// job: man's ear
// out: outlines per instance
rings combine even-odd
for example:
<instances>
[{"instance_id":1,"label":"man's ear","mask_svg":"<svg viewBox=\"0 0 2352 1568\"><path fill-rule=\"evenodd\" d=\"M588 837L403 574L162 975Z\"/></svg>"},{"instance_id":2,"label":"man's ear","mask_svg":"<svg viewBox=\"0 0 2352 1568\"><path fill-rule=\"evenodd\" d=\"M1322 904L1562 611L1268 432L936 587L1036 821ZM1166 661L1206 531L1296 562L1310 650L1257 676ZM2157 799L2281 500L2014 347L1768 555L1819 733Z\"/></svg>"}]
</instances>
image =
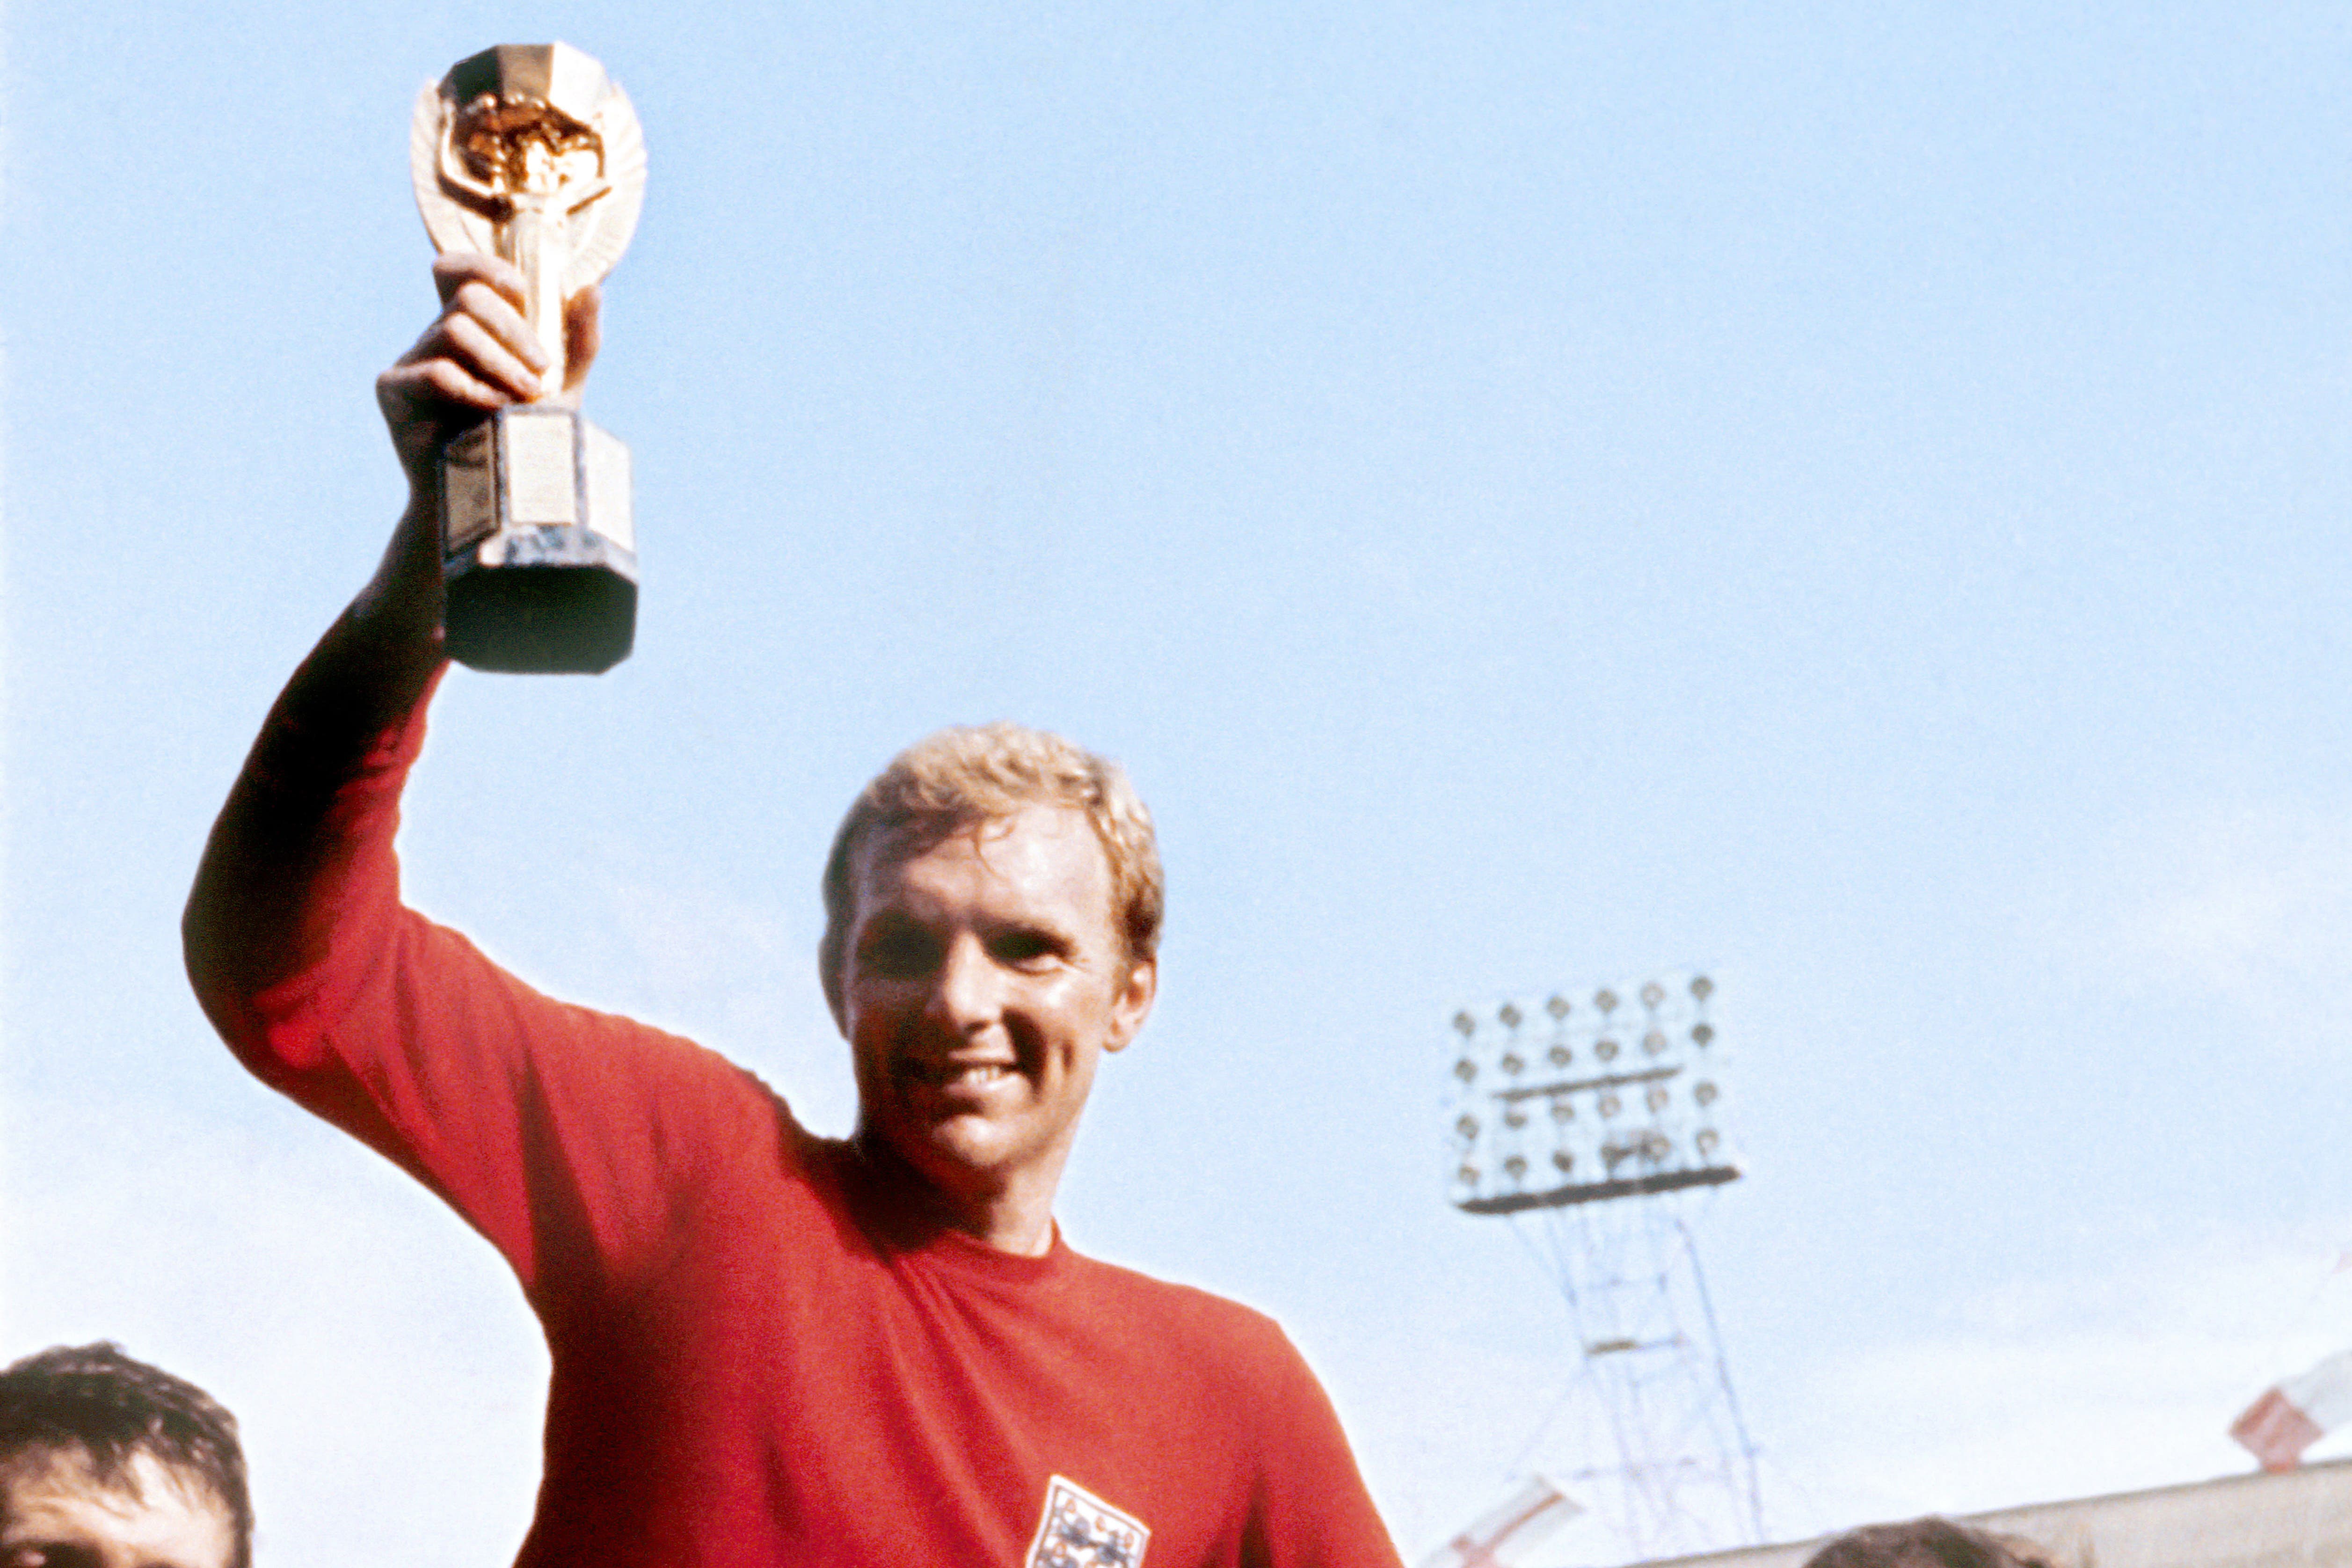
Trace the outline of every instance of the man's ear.
<instances>
[{"instance_id":1,"label":"man's ear","mask_svg":"<svg viewBox=\"0 0 2352 1568\"><path fill-rule=\"evenodd\" d=\"M848 1033L845 1012L845 997L839 955L829 952L830 943L821 947L818 958L821 984L831 1013L840 1033L846 1038Z\"/></svg>"},{"instance_id":2,"label":"man's ear","mask_svg":"<svg viewBox=\"0 0 2352 1568\"><path fill-rule=\"evenodd\" d=\"M1114 1052L1123 1048L1140 1031L1156 998L1157 978L1156 960L1144 959L1132 962L1113 1000L1111 1026L1104 1042L1104 1049Z\"/></svg>"}]
</instances>

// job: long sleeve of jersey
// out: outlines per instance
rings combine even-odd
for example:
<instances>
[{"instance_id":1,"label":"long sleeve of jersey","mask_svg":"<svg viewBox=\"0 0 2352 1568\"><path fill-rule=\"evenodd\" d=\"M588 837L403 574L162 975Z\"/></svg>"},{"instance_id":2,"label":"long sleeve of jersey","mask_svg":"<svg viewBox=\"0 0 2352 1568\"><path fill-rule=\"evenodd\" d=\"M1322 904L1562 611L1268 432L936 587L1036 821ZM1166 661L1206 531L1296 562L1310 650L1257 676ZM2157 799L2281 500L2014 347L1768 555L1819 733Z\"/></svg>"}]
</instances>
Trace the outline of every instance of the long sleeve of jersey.
<instances>
[{"instance_id":1,"label":"long sleeve of jersey","mask_svg":"<svg viewBox=\"0 0 2352 1568\"><path fill-rule=\"evenodd\" d=\"M424 740L425 709L442 670L370 656L346 621L331 632L277 702L215 829L184 926L190 973L205 1010L244 1064L259 1078L391 1158L445 1198L505 1255L543 1317L610 1297L615 1271L665 1245L678 1155L718 1130L675 1125L709 1101L688 1096L667 1105L652 1086L695 1079L740 1079L741 1075L708 1051L632 1021L549 999L487 960L467 938L403 907L394 844L402 786Z\"/></svg>"}]
</instances>

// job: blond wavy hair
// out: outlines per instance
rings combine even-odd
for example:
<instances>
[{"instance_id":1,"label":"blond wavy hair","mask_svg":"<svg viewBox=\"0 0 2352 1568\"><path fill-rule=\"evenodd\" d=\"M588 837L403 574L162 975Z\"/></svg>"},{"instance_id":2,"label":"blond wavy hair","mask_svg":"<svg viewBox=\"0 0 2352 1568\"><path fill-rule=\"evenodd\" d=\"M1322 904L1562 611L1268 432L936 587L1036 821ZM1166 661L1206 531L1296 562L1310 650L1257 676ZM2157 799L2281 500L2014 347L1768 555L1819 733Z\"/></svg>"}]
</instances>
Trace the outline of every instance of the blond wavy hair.
<instances>
[{"instance_id":1,"label":"blond wavy hair","mask_svg":"<svg viewBox=\"0 0 2352 1568\"><path fill-rule=\"evenodd\" d=\"M1039 805L1069 807L1085 815L1102 847L1111 877L1113 907L1129 964L1154 962L1163 913L1164 882L1151 816L1118 764L1052 733L1008 721L940 730L905 750L861 791L836 832L821 883L828 919L818 958L828 995L837 1001L856 902L857 859L869 843L894 860L919 855L951 836Z\"/></svg>"}]
</instances>

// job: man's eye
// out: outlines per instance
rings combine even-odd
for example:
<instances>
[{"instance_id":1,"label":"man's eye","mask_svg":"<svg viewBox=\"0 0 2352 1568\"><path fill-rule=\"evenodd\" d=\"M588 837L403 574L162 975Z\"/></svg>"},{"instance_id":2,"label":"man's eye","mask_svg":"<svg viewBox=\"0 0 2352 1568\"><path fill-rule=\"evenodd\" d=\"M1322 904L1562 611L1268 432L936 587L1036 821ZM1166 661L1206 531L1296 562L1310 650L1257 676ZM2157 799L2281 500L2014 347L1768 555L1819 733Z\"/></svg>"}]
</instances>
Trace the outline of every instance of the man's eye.
<instances>
[{"instance_id":1,"label":"man's eye","mask_svg":"<svg viewBox=\"0 0 2352 1568\"><path fill-rule=\"evenodd\" d=\"M97 1552L77 1542L35 1542L15 1544L0 1553L0 1568L95 1568L100 1560Z\"/></svg>"},{"instance_id":2,"label":"man's eye","mask_svg":"<svg viewBox=\"0 0 2352 1568\"><path fill-rule=\"evenodd\" d=\"M1045 933L1032 931L1017 931L1004 934L991 942L992 952L999 962L1013 966L1032 967L1049 963L1062 955L1065 947L1058 940Z\"/></svg>"},{"instance_id":3,"label":"man's eye","mask_svg":"<svg viewBox=\"0 0 2352 1568\"><path fill-rule=\"evenodd\" d=\"M887 977L903 978L926 973L937 963L937 945L925 932L901 929L877 932L862 947L862 964L868 972Z\"/></svg>"}]
</instances>

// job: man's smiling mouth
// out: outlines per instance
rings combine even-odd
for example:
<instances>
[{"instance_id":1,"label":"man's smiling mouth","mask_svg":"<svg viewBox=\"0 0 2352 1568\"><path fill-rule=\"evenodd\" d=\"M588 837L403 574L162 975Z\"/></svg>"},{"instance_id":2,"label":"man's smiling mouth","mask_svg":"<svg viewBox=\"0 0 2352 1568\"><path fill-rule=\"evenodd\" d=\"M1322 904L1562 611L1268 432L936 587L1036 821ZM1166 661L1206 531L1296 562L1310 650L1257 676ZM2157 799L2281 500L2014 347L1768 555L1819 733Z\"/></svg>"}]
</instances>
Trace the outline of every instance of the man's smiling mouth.
<instances>
[{"instance_id":1,"label":"man's smiling mouth","mask_svg":"<svg viewBox=\"0 0 2352 1568\"><path fill-rule=\"evenodd\" d=\"M992 1062L958 1062L950 1060L911 1060L903 1064L902 1072L915 1081L932 1088L983 1088L996 1083L1014 1071L1013 1064Z\"/></svg>"}]
</instances>

